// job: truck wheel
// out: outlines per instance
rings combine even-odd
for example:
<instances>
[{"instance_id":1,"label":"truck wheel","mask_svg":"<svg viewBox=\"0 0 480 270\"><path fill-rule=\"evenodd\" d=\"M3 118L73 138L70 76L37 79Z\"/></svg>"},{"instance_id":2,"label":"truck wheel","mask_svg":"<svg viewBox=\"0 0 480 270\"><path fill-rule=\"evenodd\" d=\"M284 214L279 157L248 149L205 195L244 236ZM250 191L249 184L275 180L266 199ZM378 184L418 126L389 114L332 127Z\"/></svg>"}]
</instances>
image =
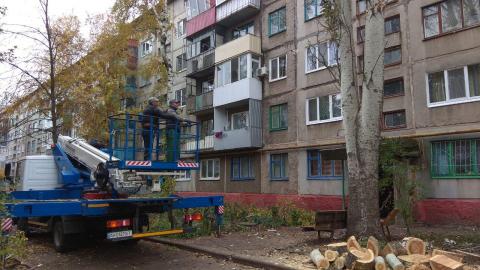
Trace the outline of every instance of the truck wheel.
<instances>
[{"instance_id":1,"label":"truck wheel","mask_svg":"<svg viewBox=\"0 0 480 270\"><path fill-rule=\"evenodd\" d=\"M71 249L73 243L70 238L71 238L71 235L65 234L64 231L63 223L61 219L59 219L54 221L53 232L53 240L56 251L62 253L67 251Z\"/></svg>"}]
</instances>

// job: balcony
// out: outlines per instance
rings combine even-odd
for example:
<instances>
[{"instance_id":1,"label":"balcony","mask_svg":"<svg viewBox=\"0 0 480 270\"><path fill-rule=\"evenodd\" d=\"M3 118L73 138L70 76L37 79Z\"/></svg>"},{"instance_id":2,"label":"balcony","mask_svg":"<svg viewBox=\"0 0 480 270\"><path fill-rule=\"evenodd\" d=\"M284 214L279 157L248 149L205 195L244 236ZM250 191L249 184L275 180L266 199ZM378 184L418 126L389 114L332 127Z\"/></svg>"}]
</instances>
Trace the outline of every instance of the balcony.
<instances>
[{"instance_id":1,"label":"balcony","mask_svg":"<svg viewBox=\"0 0 480 270\"><path fill-rule=\"evenodd\" d=\"M216 64L224 61L235 56L240 55L244 53L251 52L261 56L261 41L260 37L249 34L231 41L220 46L216 48L215 53L215 62Z\"/></svg>"},{"instance_id":2,"label":"balcony","mask_svg":"<svg viewBox=\"0 0 480 270\"><path fill-rule=\"evenodd\" d=\"M199 139L198 149L201 150L206 150L213 149L214 145L214 136L212 135L208 136L204 136L206 137ZM192 151L192 152L196 150L196 145L195 141L190 141L188 142L187 142L181 146L181 150L184 151L188 152Z\"/></svg>"},{"instance_id":3,"label":"balcony","mask_svg":"<svg viewBox=\"0 0 480 270\"><path fill-rule=\"evenodd\" d=\"M249 99L262 100L262 84L258 79L254 78L247 78L242 80L216 88L214 89L213 100L213 106L216 107L222 106L233 103Z\"/></svg>"},{"instance_id":4,"label":"balcony","mask_svg":"<svg viewBox=\"0 0 480 270\"><path fill-rule=\"evenodd\" d=\"M187 37L191 36L205 29L210 26L214 25L216 21L215 7L213 7L209 9L194 17L187 21L186 26L186 33Z\"/></svg>"},{"instance_id":5,"label":"balcony","mask_svg":"<svg viewBox=\"0 0 480 270\"><path fill-rule=\"evenodd\" d=\"M215 63L215 49L211 49L198 55L187 60L187 76L190 77L195 78L199 78L213 72L213 68Z\"/></svg>"},{"instance_id":6,"label":"balcony","mask_svg":"<svg viewBox=\"0 0 480 270\"><path fill-rule=\"evenodd\" d=\"M215 134L214 143L214 150L224 150L246 148L257 148L262 147L261 101L252 99L247 102L243 102L242 105L234 107L223 107L214 109L214 130ZM238 115L243 114L244 118L240 120L234 115ZM237 112L243 108L244 108L245 112ZM236 128L233 123L234 123L238 126Z\"/></svg>"},{"instance_id":7,"label":"balcony","mask_svg":"<svg viewBox=\"0 0 480 270\"><path fill-rule=\"evenodd\" d=\"M200 95L194 96L189 97L187 101L187 112L190 114L198 114L206 111L212 108L213 108L213 91L209 91L211 92L204 93Z\"/></svg>"},{"instance_id":8,"label":"balcony","mask_svg":"<svg viewBox=\"0 0 480 270\"><path fill-rule=\"evenodd\" d=\"M260 8L260 0L216 0L216 14L217 22L225 26L236 24L245 19L246 18L250 17L259 12Z\"/></svg>"}]
</instances>

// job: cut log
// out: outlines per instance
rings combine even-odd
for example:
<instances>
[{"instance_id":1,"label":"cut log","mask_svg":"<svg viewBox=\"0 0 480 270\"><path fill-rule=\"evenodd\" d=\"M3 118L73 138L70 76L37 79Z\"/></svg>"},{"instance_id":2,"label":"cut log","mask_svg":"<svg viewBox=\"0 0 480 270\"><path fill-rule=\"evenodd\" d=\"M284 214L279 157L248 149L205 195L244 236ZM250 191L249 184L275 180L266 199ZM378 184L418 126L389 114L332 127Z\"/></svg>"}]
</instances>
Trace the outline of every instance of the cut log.
<instances>
[{"instance_id":1,"label":"cut log","mask_svg":"<svg viewBox=\"0 0 480 270\"><path fill-rule=\"evenodd\" d=\"M347 241L347 249L349 252L354 249L358 249L357 250L361 249L361 247L357 240L356 240L355 236L350 236Z\"/></svg>"},{"instance_id":2,"label":"cut log","mask_svg":"<svg viewBox=\"0 0 480 270\"><path fill-rule=\"evenodd\" d=\"M324 257L330 262L331 262L335 261L338 256L339 258L339 253L337 251L327 250L326 250L324 254L325 255Z\"/></svg>"},{"instance_id":3,"label":"cut log","mask_svg":"<svg viewBox=\"0 0 480 270\"><path fill-rule=\"evenodd\" d=\"M394 270L404 270L405 268L405 267L395 255L396 254L391 253L389 254L387 254L385 258L389 266Z\"/></svg>"},{"instance_id":4,"label":"cut log","mask_svg":"<svg viewBox=\"0 0 480 270\"><path fill-rule=\"evenodd\" d=\"M453 270L462 269L463 265L463 263L459 262L448 257L444 255L436 255L430 258L430 265L432 269L433 270Z\"/></svg>"},{"instance_id":5,"label":"cut log","mask_svg":"<svg viewBox=\"0 0 480 270\"><path fill-rule=\"evenodd\" d=\"M341 243L337 243L329 244L327 245L327 249L331 250L336 251L340 254L342 254L346 252L348 252L347 247L347 242L339 242Z\"/></svg>"},{"instance_id":6,"label":"cut log","mask_svg":"<svg viewBox=\"0 0 480 270\"><path fill-rule=\"evenodd\" d=\"M418 238L414 238L412 237L408 239L406 244L406 248L408 255L415 254L425 255L426 251L426 247L424 241Z\"/></svg>"},{"instance_id":7,"label":"cut log","mask_svg":"<svg viewBox=\"0 0 480 270\"><path fill-rule=\"evenodd\" d=\"M345 267L346 257L347 256L340 256L334 261L334 265L333 263L335 269L340 270L344 268Z\"/></svg>"},{"instance_id":8,"label":"cut log","mask_svg":"<svg viewBox=\"0 0 480 270\"><path fill-rule=\"evenodd\" d=\"M380 253L380 255L384 257L389 254L392 253L394 254L394 251L392 246L388 243L384 246L384 247Z\"/></svg>"},{"instance_id":9,"label":"cut log","mask_svg":"<svg viewBox=\"0 0 480 270\"><path fill-rule=\"evenodd\" d=\"M378 256L379 252L379 245L378 241L375 237L371 236L368 239L367 244L367 248L372 250L374 254L375 257Z\"/></svg>"},{"instance_id":10,"label":"cut log","mask_svg":"<svg viewBox=\"0 0 480 270\"><path fill-rule=\"evenodd\" d=\"M372 250L363 248L360 250L352 251L352 253L357 253L360 251L364 254L353 255L357 257L359 257L358 258L355 263L355 270L369 270L374 268L374 261L375 257Z\"/></svg>"},{"instance_id":11,"label":"cut log","mask_svg":"<svg viewBox=\"0 0 480 270\"><path fill-rule=\"evenodd\" d=\"M408 268L412 267L413 265L420 264L428 265L430 256L417 254L412 254L410 255L404 255L398 256L398 259Z\"/></svg>"},{"instance_id":12,"label":"cut log","mask_svg":"<svg viewBox=\"0 0 480 270\"><path fill-rule=\"evenodd\" d=\"M394 242L389 242L385 247L383 251L382 250L383 256L385 256L391 253L395 254L397 256L404 255L408 255L408 253L407 251L400 242L398 242L392 241ZM389 250L392 251L388 253L385 251L387 251ZM388 250L384 250L387 249L389 249Z\"/></svg>"},{"instance_id":13,"label":"cut log","mask_svg":"<svg viewBox=\"0 0 480 270\"><path fill-rule=\"evenodd\" d=\"M376 256L375 259L375 270L387 270L387 269L384 258L380 256Z\"/></svg>"},{"instance_id":14,"label":"cut log","mask_svg":"<svg viewBox=\"0 0 480 270\"><path fill-rule=\"evenodd\" d=\"M461 263L463 262L464 256L464 255L459 253L447 251L436 249L434 249L432 253L432 256L440 255L444 255L450 258Z\"/></svg>"},{"instance_id":15,"label":"cut log","mask_svg":"<svg viewBox=\"0 0 480 270\"><path fill-rule=\"evenodd\" d=\"M414 265L406 269L409 270L431 270L429 266L424 264L414 264Z\"/></svg>"},{"instance_id":16,"label":"cut log","mask_svg":"<svg viewBox=\"0 0 480 270\"><path fill-rule=\"evenodd\" d=\"M314 249L310 254L310 258L317 268L318 269L327 269L329 266L329 261L323 256L319 250L320 249Z\"/></svg>"}]
</instances>

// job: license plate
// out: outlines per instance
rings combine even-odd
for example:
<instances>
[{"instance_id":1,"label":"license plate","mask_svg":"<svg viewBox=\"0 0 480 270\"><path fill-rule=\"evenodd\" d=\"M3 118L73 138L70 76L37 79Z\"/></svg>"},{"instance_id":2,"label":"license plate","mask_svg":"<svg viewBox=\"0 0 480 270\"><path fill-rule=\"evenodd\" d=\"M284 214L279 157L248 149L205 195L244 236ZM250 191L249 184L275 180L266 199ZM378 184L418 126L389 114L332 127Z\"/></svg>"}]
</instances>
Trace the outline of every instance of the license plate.
<instances>
[{"instance_id":1,"label":"license plate","mask_svg":"<svg viewBox=\"0 0 480 270\"><path fill-rule=\"evenodd\" d=\"M128 230L126 231L121 231L111 232L107 233L107 239L110 240L116 240L126 238L128 238L132 236L132 230Z\"/></svg>"}]
</instances>

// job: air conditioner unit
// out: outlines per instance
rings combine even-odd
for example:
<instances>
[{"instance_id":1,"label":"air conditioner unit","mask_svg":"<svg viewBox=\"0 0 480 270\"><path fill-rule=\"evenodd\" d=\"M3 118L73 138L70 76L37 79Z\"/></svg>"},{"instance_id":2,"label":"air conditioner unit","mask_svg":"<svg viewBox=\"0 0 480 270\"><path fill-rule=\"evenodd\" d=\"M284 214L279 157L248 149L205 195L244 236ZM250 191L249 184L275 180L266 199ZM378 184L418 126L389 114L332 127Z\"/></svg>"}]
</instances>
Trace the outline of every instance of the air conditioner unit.
<instances>
[{"instance_id":1,"label":"air conditioner unit","mask_svg":"<svg viewBox=\"0 0 480 270\"><path fill-rule=\"evenodd\" d=\"M256 71L256 76L258 77L262 77L268 75L268 72L267 67L263 66L265 67L258 68Z\"/></svg>"}]
</instances>

